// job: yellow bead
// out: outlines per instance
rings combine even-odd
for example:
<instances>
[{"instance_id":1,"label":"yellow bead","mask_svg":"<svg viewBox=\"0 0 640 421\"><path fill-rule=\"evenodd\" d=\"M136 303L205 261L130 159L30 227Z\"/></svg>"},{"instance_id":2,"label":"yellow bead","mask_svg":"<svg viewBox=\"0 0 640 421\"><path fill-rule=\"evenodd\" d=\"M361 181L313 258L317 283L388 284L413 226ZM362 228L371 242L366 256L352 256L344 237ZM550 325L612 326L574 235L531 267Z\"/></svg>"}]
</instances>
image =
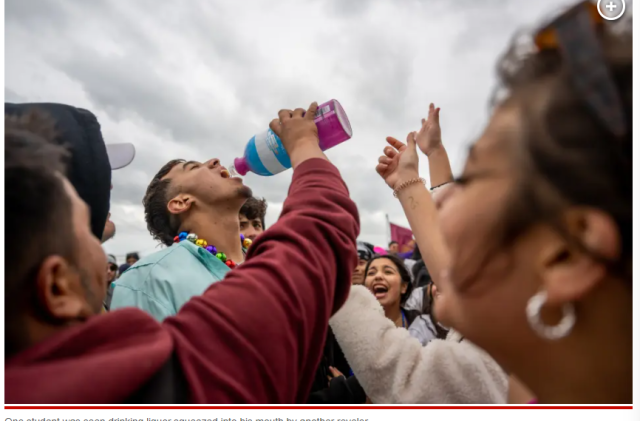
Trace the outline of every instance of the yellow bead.
<instances>
[{"instance_id":1,"label":"yellow bead","mask_svg":"<svg viewBox=\"0 0 640 421\"><path fill-rule=\"evenodd\" d=\"M246 238L243 243L243 245L245 248L249 248L251 246L252 242L252 240L248 238Z\"/></svg>"},{"instance_id":2,"label":"yellow bead","mask_svg":"<svg viewBox=\"0 0 640 421\"><path fill-rule=\"evenodd\" d=\"M195 241L196 246L205 247L207 246L207 244L206 240L202 239L199 239Z\"/></svg>"}]
</instances>

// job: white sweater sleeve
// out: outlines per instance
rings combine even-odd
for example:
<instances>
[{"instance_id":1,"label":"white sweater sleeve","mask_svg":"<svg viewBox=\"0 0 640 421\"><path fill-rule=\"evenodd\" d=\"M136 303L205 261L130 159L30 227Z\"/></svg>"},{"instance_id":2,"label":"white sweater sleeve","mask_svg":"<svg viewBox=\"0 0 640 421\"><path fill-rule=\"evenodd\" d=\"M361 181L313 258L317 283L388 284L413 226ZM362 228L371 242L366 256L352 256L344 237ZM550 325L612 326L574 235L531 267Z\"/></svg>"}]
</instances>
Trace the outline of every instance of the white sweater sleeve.
<instances>
[{"instance_id":1,"label":"white sweater sleeve","mask_svg":"<svg viewBox=\"0 0 640 421\"><path fill-rule=\"evenodd\" d=\"M483 351L467 341L434 340L424 347L404 329L398 328L384 316L382 308L373 295L364 286L353 286L349 298L345 304L329 321L338 342L358 380L372 402L380 404L504 404L507 399L507 377L497 363Z\"/></svg>"}]
</instances>

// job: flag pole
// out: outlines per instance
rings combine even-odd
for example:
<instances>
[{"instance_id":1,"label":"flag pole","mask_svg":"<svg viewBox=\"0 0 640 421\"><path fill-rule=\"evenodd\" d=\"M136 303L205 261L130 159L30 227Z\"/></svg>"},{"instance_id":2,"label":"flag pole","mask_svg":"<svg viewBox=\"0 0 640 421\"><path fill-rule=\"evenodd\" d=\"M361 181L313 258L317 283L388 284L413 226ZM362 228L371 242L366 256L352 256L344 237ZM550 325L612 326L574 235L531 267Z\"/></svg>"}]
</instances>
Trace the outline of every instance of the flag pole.
<instances>
[{"instance_id":1,"label":"flag pole","mask_svg":"<svg viewBox=\"0 0 640 421\"><path fill-rule=\"evenodd\" d=\"M387 247L391 240L391 233L390 220L388 214L385 214L387 226Z\"/></svg>"}]
</instances>

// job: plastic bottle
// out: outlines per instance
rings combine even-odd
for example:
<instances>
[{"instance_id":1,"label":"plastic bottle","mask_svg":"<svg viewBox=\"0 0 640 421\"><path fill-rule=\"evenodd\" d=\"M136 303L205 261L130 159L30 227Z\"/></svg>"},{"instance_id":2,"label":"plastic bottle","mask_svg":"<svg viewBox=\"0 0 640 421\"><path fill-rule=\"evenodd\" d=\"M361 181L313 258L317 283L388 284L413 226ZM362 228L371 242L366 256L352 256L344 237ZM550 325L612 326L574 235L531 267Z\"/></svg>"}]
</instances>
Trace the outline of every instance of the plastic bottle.
<instances>
[{"instance_id":1,"label":"plastic bottle","mask_svg":"<svg viewBox=\"0 0 640 421\"><path fill-rule=\"evenodd\" d=\"M270 128L269 130L256 135L250 139L245 148L243 156L235 159L233 165L228 169L231 175L246 175L249 171L259 175L268 176L277 174L291 167L290 159L280 139ZM345 111L337 100L333 99L322 104L318 107L314 121L318 127L319 147L324 151L352 138L352 130Z\"/></svg>"}]
</instances>

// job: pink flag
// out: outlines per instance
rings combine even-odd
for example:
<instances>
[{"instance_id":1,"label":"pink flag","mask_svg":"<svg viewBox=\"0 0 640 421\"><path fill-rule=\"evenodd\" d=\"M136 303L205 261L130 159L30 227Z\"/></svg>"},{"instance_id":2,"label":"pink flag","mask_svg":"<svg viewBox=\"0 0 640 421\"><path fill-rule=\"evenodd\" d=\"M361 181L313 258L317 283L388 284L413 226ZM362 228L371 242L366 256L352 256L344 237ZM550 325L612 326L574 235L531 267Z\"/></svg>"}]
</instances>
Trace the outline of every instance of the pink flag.
<instances>
[{"instance_id":1,"label":"pink flag","mask_svg":"<svg viewBox=\"0 0 640 421\"><path fill-rule=\"evenodd\" d=\"M391 240L398 242L400 252L405 252L413 250L414 244L412 231L410 229L399 226L392 223L389 223L390 226Z\"/></svg>"}]
</instances>

